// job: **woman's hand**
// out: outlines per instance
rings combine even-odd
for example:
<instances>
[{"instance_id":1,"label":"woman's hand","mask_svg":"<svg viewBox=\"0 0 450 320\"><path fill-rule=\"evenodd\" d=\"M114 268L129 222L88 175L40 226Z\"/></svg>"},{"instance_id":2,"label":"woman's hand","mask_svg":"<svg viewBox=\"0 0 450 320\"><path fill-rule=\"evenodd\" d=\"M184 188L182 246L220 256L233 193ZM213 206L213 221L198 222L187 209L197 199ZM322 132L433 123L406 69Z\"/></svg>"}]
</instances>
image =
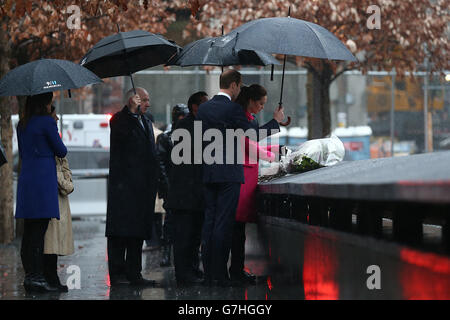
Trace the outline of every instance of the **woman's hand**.
<instances>
[{"instance_id":1,"label":"woman's hand","mask_svg":"<svg viewBox=\"0 0 450 320\"><path fill-rule=\"evenodd\" d=\"M273 118L279 123L283 121L285 116L284 114L284 110L282 106L283 105L281 105L277 107L273 114Z\"/></svg>"}]
</instances>

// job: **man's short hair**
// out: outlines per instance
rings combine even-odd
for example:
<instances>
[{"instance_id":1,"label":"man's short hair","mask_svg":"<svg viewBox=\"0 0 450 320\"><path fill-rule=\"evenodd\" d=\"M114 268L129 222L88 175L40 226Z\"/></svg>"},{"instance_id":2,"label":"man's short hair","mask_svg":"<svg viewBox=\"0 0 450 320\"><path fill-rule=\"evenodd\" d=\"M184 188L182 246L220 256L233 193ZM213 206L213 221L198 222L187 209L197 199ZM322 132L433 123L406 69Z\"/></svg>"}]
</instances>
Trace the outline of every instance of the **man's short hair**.
<instances>
[{"instance_id":1,"label":"man's short hair","mask_svg":"<svg viewBox=\"0 0 450 320\"><path fill-rule=\"evenodd\" d=\"M229 89L232 83L234 82L238 85L241 81L241 74L237 71L233 69L231 69L224 71L220 76L220 89Z\"/></svg>"},{"instance_id":2,"label":"man's short hair","mask_svg":"<svg viewBox=\"0 0 450 320\"><path fill-rule=\"evenodd\" d=\"M189 97L188 104L188 108L191 113L192 111L192 106L193 104L200 105L201 101L201 98L208 95L207 93L203 91L200 91L193 94Z\"/></svg>"}]
</instances>

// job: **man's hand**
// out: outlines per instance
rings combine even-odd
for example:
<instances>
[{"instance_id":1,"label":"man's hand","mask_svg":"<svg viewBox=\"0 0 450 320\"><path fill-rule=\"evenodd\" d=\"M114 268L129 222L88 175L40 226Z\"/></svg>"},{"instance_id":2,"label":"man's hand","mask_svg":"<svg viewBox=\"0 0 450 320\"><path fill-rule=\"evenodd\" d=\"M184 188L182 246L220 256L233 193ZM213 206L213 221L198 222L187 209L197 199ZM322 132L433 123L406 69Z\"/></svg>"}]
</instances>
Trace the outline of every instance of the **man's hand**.
<instances>
[{"instance_id":1,"label":"man's hand","mask_svg":"<svg viewBox=\"0 0 450 320\"><path fill-rule=\"evenodd\" d=\"M284 110L282 106L278 106L280 107L277 107L273 114L273 118L279 123L283 121L285 116L284 114Z\"/></svg>"},{"instance_id":2,"label":"man's hand","mask_svg":"<svg viewBox=\"0 0 450 320\"><path fill-rule=\"evenodd\" d=\"M129 99L129 106L132 112L134 112L138 109L137 108L141 103L141 99L139 95L137 94L133 96Z\"/></svg>"}]
</instances>

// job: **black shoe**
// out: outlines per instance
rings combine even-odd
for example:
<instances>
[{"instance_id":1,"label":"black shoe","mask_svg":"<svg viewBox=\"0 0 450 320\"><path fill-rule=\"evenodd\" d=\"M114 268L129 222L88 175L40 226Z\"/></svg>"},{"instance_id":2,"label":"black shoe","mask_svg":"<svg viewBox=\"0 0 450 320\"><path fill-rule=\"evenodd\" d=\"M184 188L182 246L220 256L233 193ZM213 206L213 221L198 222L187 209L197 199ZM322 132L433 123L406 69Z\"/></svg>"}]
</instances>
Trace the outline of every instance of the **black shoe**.
<instances>
[{"instance_id":1,"label":"black shoe","mask_svg":"<svg viewBox=\"0 0 450 320\"><path fill-rule=\"evenodd\" d=\"M211 286L214 287L221 287L225 288L228 287L233 287L234 285L231 280L227 279L223 279L219 280L212 280L211 282Z\"/></svg>"},{"instance_id":2,"label":"black shoe","mask_svg":"<svg viewBox=\"0 0 450 320\"><path fill-rule=\"evenodd\" d=\"M66 285L60 285L56 288L58 288L59 292L68 292L68 286Z\"/></svg>"},{"instance_id":3,"label":"black shoe","mask_svg":"<svg viewBox=\"0 0 450 320\"><path fill-rule=\"evenodd\" d=\"M44 276L46 280L51 287L53 287L57 288L59 292L68 292L68 286L64 285L62 285L59 278L57 274L53 273L54 274L50 275L47 274Z\"/></svg>"},{"instance_id":4,"label":"black shoe","mask_svg":"<svg viewBox=\"0 0 450 320\"><path fill-rule=\"evenodd\" d=\"M58 292L58 288L51 286L45 279L42 275L34 275L30 276L26 276L23 284L27 292L39 292L43 293L48 292Z\"/></svg>"},{"instance_id":5,"label":"black shoe","mask_svg":"<svg viewBox=\"0 0 450 320\"><path fill-rule=\"evenodd\" d=\"M186 277L177 277L176 279L178 287L179 286L192 286L199 285L203 284L204 281L203 278L199 278L195 276L190 276Z\"/></svg>"},{"instance_id":6,"label":"black shoe","mask_svg":"<svg viewBox=\"0 0 450 320\"><path fill-rule=\"evenodd\" d=\"M212 283L211 279L208 278L204 278L200 284L200 285L204 286L209 287L213 284Z\"/></svg>"},{"instance_id":7,"label":"black shoe","mask_svg":"<svg viewBox=\"0 0 450 320\"><path fill-rule=\"evenodd\" d=\"M134 286L149 287L155 287L156 283L156 281L142 278L137 278L139 279L130 280L130 285Z\"/></svg>"},{"instance_id":8,"label":"black shoe","mask_svg":"<svg viewBox=\"0 0 450 320\"><path fill-rule=\"evenodd\" d=\"M130 283L126 278L125 276L115 276L111 277L110 275L110 285L113 286L121 286L130 284Z\"/></svg>"},{"instance_id":9,"label":"black shoe","mask_svg":"<svg viewBox=\"0 0 450 320\"><path fill-rule=\"evenodd\" d=\"M204 278L204 274L201 270L197 269L194 269L193 272L195 277L203 279L201 278Z\"/></svg>"},{"instance_id":10,"label":"black shoe","mask_svg":"<svg viewBox=\"0 0 450 320\"><path fill-rule=\"evenodd\" d=\"M59 280L59 277L57 281L46 281L48 282L50 286L57 288L59 292L68 292L68 286L66 285L62 285Z\"/></svg>"},{"instance_id":11,"label":"black shoe","mask_svg":"<svg viewBox=\"0 0 450 320\"><path fill-rule=\"evenodd\" d=\"M231 273L230 276L232 281L236 283L249 284L256 284L256 276L253 274L244 270L241 271L243 272L236 274Z\"/></svg>"}]
</instances>

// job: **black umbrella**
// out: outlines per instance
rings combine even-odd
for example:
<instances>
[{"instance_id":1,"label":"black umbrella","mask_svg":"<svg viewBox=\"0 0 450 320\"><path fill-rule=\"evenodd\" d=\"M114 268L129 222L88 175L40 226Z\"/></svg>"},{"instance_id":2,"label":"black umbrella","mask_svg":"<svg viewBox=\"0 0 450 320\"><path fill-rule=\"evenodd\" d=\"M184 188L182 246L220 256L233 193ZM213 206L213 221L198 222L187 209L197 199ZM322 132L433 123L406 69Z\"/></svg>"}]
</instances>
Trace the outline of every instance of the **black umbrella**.
<instances>
[{"instance_id":1,"label":"black umbrella","mask_svg":"<svg viewBox=\"0 0 450 320\"><path fill-rule=\"evenodd\" d=\"M100 78L87 69L75 63L66 60L50 59L40 59L20 66L7 73L0 81L0 96L24 96L35 95L47 92L51 92L59 90L68 90L82 87L88 85L103 82Z\"/></svg>"},{"instance_id":2,"label":"black umbrella","mask_svg":"<svg viewBox=\"0 0 450 320\"><path fill-rule=\"evenodd\" d=\"M217 41L215 45L223 47L232 44L236 50L246 49L262 51L273 54L284 54L283 72L280 102L281 106L282 100L286 55L292 55L319 58L333 60L339 60L358 61L339 39L326 29L316 24L295 18L287 17L276 17L274 18L264 18L251 21L233 30L223 37L221 41Z\"/></svg>"},{"instance_id":3,"label":"black umbrella","mask_svg":"<svg viewBox=\"0 0 450 320\"><path fill-rule=\"evenodd\" d=\"M122 32L109 36L101 40L90 49L85 56L81 59L80 64L89 69L102 78L118 76L130 76L134 90L133 73L148 68L166 63L180 48L180 47L164 38L163 36L140 30L133 30L135 31Z\"/></svg>"},{"instance_id":4,"label":"black umbrella","mask_svg":"<svg viewBox=\"0 0 450 320\"><path fill-rule=\"evenodd\" d=\"M213 46L216 41L221 39L221 37L211 37L198 40L187 45L175 56L168 61L167 65L176 65L181 67L207 65L216 66L249 65L254 65L265 66L271 64L281 64L271 55L263 52L251 50L235 50L231 43L223 47Z\"/></svg>"}]
</instances>

